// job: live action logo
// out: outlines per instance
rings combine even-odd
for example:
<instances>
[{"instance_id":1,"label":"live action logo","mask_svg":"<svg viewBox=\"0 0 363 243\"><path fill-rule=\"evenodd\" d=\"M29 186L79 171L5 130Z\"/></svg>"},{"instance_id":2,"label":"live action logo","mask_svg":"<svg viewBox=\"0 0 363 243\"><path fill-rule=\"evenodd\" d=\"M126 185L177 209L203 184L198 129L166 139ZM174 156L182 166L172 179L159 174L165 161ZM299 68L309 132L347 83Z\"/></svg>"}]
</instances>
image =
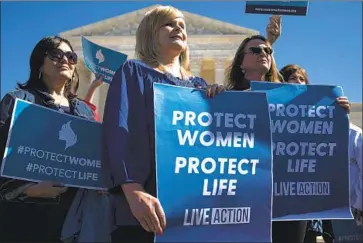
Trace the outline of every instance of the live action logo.
<instances>
[{"instance_id":1,"label":"live action logo","mask_svg":"<svg viewBox=\"0 0 363 243\"><path fill-rule=\"evenodd\" d=\"M211 208L192 209L190 210L186 208L185 213L183 226L204 225L211 225L234 224L239 224L250 223L250 207L238 207L234 208Z\"/></svg>"}]
</instances>

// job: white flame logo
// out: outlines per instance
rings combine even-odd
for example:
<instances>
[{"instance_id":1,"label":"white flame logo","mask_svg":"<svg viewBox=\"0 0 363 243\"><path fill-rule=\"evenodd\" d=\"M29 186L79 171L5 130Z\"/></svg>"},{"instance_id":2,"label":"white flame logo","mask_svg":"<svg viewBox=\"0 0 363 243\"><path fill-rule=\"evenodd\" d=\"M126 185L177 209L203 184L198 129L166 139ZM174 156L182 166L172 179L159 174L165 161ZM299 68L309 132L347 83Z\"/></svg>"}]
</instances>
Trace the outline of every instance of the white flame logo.
<instances>
[{"instance_id":1,"label":"white flame logo","mask_svg":"<svg viewBox=\"0 0 363 243\"><path fill-rule=\"evenodd\" d=\"M59 140L65 141L65 150L70 147L74 146L76 144L77 140L77 136L73 130L70 125L71 125L71 121L70 121L65 124L64 124L59 132Z\"/></svg>"},{"instance_id":2,"label":"white flame logo","mask_svg":"<svg viewBox=\"0 0 363 243\"><path fill-rule=\"evenodd\" d=\"M98 59L99 64L105 61L105 58L102 52L102 49L99 49L96 53L96 59Z\"/></svg>"}]
</instances>

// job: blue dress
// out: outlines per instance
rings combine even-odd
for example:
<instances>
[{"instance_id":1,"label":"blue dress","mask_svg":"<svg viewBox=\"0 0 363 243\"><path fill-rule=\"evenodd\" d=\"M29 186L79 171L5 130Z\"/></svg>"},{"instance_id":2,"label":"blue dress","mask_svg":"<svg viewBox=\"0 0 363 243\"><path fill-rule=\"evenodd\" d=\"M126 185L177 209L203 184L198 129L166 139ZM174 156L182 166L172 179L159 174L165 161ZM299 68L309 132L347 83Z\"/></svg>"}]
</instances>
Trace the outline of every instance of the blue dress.
<instances>
[{"instance_id":1,"label":"blue dress","mask_svg":"<svg viewBox=\"0 0 363 243\"><path fill-rule=\"evenodd\" d=\"M207 84L202 78L193 77L189 80L182 80L159 72L140 61L136 60L129 60L122 65L115 74L109 88L104 110L103 127L103 159L104 167L109 175L108 186L112 195L113 206L115 210L115 224L120 226L123 225L139 225L138 221L134 218L120 186L125 183L138 183L144 186L145 190L151 195L156 196L155 150L154 108L153 93L153 82L186 87L197 88L205 88Z\"/></svg>"}]
</instances>

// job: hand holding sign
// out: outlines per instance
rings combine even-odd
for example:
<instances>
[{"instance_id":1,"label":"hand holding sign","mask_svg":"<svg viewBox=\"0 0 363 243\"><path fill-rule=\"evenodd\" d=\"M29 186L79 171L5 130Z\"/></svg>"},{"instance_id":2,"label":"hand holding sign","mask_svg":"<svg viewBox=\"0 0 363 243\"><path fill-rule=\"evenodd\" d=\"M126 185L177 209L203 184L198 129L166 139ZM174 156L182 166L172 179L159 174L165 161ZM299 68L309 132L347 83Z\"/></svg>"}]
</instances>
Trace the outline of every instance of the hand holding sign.
<instances>
[{"instance_id":1,"label":"hand holding sign","mask_svg":"<svg viewBox=\"0 0 363 243\"><path fill-rule=\"evenodd\" d=\"M128 184L121 186L124 192L126 197L132 213L136 219L140 222L141 226L147 231L156 233L161 235L166 225L166 221L165 214L158 199L145 192L142 187L138 184Z\"/></svg>"},{"instance_id":2,"label":"hand holding sign","mask_svg":"<svg viewBox=\"0 0 363 243\"><path fill-rule=\"evenodd\" d=\"M281 33L282 26L281 25L281 16L277 15L274 15L269 18L269 23L266 28L267 38L271 44L271 45L280 37Z\"/></svg>"},{"instance_id":3,"label":"hand holding sign","mask_svg":"<svg viewBox=\"0 0 363 243\"><path fill-rule=\"evenodd\" d=\"M342 96L340 97L339 97L336 99L338 104L344 109L345 109L348 114L350 113L350 103L347 97L343 96Z\"/></svg>"},{"instance_id":4,"label":"hand holding sign","mask_svg":"<svg viewBox=\"0 0 363 243\"><path fill-rule=\"evenodd\" d=\"M216 95L224 91L225 89L223 85L214 84L212 85L207 85L206 89L206 93L207 97L212 98Z\"/></svg>"},{"instance_id":5,"label":"hand holding sign","mask_svg":"<svg viewBox=\"0 0 363 243\"><path fill-rule=\"evenodd\" d=\"M104 77L101 75L96 74L98 73L94 73L95 77L96 78L92 81L91 86L92 87L97 88L104 84Z\"/></svg>"},{"instance_id":6,"label":"hand holding sign","mask_svg":"<svg viewBox=\"0 0 363 243\"><path fill-rule=\"evenodd\" d=\"M361 226L363 227L362 223L363 217L363 212L360 210L352 207L351 209L352 213L353 216L357 225L357 226Z\"/></svg>"},{"instance_id":7,"label":"hand holding sign","mask_svg":"<svg viewBox=\"0 0 363 243\"><path fill-rule=\"evenodd\" d=\"M67 191L67 187L63 187L61 183L45 182L41 182L36 184L35 184L27 188L24 192L27 196L35 198L54 198L63 193Z\"/></svg>"}]
</instances>

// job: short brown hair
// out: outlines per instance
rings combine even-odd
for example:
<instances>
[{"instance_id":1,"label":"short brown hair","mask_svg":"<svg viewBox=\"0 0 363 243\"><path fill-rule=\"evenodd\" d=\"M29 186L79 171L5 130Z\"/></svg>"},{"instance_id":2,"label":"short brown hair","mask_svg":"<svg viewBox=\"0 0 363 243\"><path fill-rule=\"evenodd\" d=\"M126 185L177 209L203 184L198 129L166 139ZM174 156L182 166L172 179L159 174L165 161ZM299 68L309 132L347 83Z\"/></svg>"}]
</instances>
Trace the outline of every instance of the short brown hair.
<instances>
[{"instance_id":1,"label":"short brown hair","mask_svg":"<svg viewBox=\"0 0 363 243\"><path fill-rule=\"evenodd\" d=\"M306 70L299 66L294 64L291 64L287 65L280 70L280 74L281 74L284 80L284 82L288 82L290 76L297 72L299 72L303 77L305 81L305 84L310 84L309 81L306 71Z\"/></svg>"}]
</instances>

